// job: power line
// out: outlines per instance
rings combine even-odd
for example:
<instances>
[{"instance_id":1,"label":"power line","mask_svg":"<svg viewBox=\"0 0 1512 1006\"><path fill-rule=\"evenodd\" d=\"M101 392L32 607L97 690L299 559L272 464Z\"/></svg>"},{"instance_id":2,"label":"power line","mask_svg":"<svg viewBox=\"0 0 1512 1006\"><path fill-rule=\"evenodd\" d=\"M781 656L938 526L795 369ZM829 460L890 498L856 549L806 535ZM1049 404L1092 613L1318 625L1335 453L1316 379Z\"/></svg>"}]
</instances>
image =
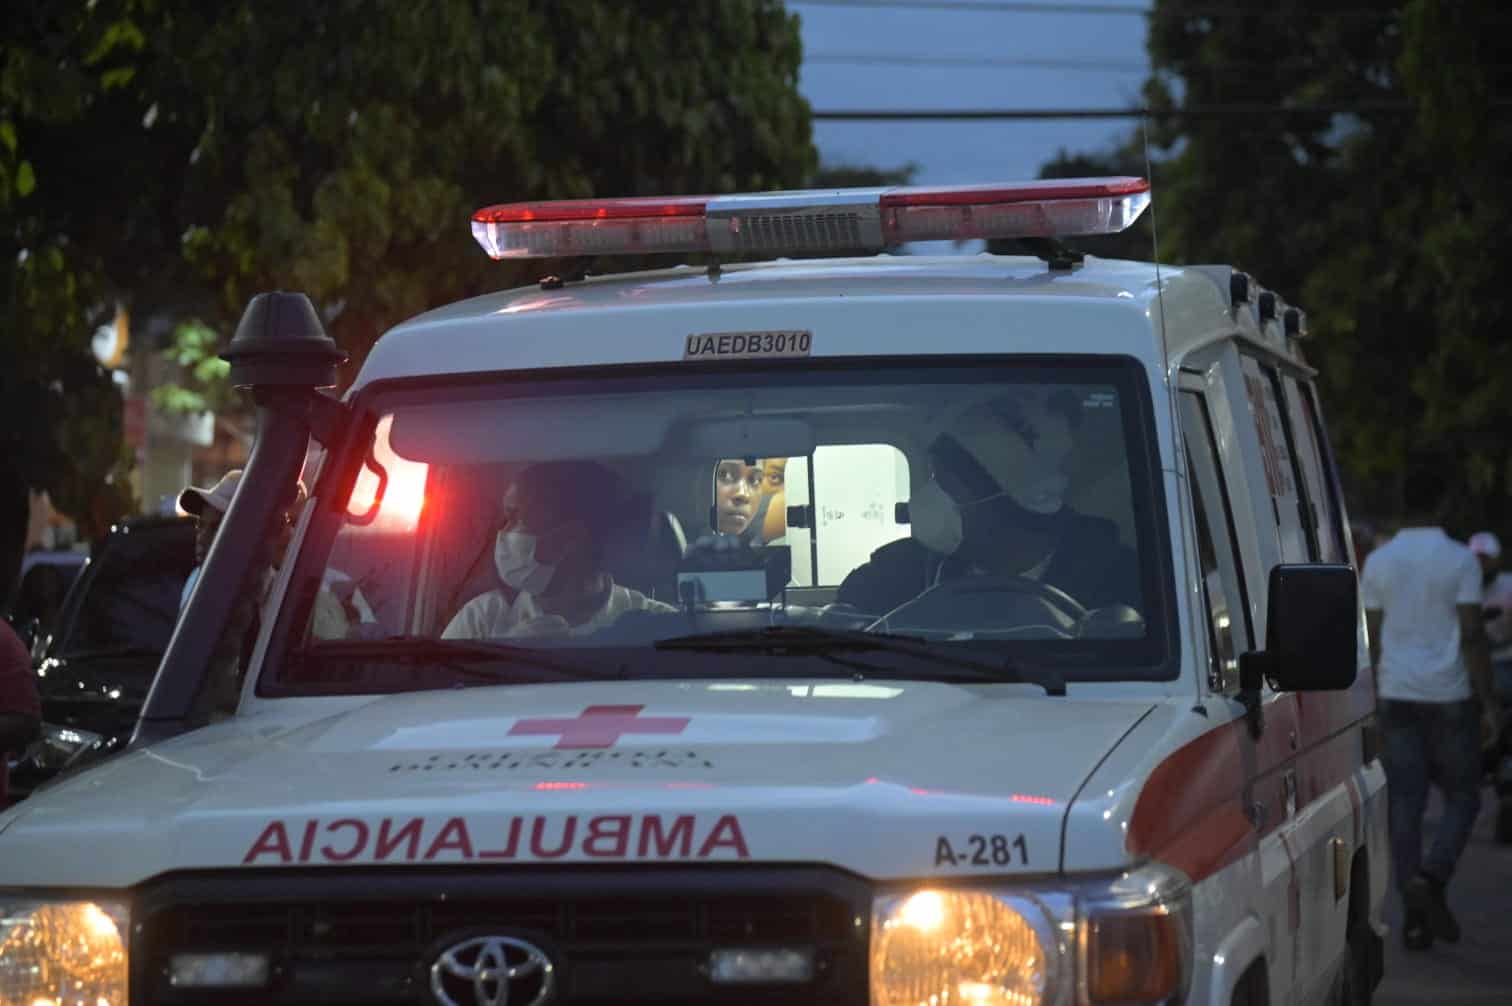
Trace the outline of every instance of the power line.
<instances>
[{"instance_id":1,"label":"power line","mask_svg":"<svg viewBox=\"0 0 1512 1006\"><path fill-rule=\"evenodd\" d=\"M906 121L1019 120L1046 119L1116 119L1139 118L1147 114L1145 110L1134 108L1083 108L1079 109L1009 109L873 110L816 110L812 112L812 119L832 121Z\"/></svg>"},{"instance_id":2,"label":"power line","mask_svg":"<svg viewBox=\"0 0 1512 1006\"><path fill-rule=\"evenodd\" d=\"M1181 119L1263 115L1344 115L1383 112L1412 112L1416 106L1408 101L1359 102L1283 105L1261 102L1206 103L1159 111L1138 107L1016 109L924 109L912 110L890 109L860 110L822 109L811 112L813 119L828 121L942 121L1144 119ZM1512 99L1493 99L1488 103L1493 107L1512 107Z\"/></svg>"},{"instance_id":3,"label":"power line","mask_svg":"<svg viewBox=\"0 0 1512 1006\"><path fill-rule=\"evenodd\" d=\"M790 6L847 8L878 10L882 9L1056 15L1131 16L1150 18L1209 19L1235 17L1273 15L1277 13L1274 7L1256 5L1247 7L1223 6L1162 11L1135 5L1102 5L1090 3L1030 2L1023 0L909 0L787 0ZM1358 18L1396 21L1401 16L1398 10L1363 8L1359 9L1319 11L1315 16L1319 18Z\"/></svg>"},{"instance_id":4,"label":"power line","mask_svg":"<svg viewBox=\"0 0 1512 1006\"><path fill-rule=\"evenodd\" d=\"M917 9L971 11L995 13L1068 14L1101 14L1146 16L1151 12L1145 7L1120 5L1106 6L1094 4L1059 3L1009 2L1003 0L975 3L964 0L789 0L791 6Z\"/></svg>"},{"instance_id":5,"label":"power line","mask_svg":"<svg viewBox=\"0 0 1512 1006\"><path fill-rule=\"evenodd\" d=\"M887 53L879 54L836 52L819 52L804 56L805 64L928 66L959 68L1020 67L1107 72L1127 72L1148 73L1151 69L1147 63L1062 59L1047 57L969 57L931 56Z\"/></svg>"}]
</instances>

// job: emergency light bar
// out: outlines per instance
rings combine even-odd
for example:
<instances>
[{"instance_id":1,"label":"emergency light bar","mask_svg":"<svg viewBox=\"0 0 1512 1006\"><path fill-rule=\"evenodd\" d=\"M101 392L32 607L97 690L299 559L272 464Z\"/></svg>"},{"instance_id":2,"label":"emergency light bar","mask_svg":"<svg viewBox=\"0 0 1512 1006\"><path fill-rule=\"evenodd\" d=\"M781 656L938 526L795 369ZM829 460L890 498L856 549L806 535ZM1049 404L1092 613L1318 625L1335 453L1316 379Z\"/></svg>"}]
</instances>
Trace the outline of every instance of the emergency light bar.
<instances>
[{"instance_id":1,"label":"emergency light bar","mask_svg":"<svg viewBox=\"0 0 1512 1006\"><path fill-rule=\"evenodd\" d=\"M794 191L722 196L639 197L502 204L481 209L472 216L473 236L493 259L682 252L726 254L768 254L878 251L908 241L1054 237L1116 233L1130 226L1150 203L1150 184L1142 178L1112 177L946 187L892 187Z\"/></svg>"}]
</instances>

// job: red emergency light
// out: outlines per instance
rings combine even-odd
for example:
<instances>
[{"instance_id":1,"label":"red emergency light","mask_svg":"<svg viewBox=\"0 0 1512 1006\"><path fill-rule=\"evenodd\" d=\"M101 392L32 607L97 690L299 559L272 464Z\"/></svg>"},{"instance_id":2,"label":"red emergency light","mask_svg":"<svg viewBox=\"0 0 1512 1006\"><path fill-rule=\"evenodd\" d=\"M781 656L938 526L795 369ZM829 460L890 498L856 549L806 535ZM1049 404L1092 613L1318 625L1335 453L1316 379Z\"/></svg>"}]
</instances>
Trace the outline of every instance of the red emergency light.
<instances>
[{"instance_id":1,"label":"red emergency light","mask_svg":"<svg viewBox=\"0 0 1512 1006\"><path fill-rule=\"evenodd\" d=\"M474 237L494 259L683 252L777 255L803 253L878 251L909 241L1057 237L1116 233L1130 226L1150 203L1150 184L1142 178L1110 177L944 187L897 187L811 190L734 195L621 198L504 204L480 209L471 218Z\"/></svg>"}]
</instances>

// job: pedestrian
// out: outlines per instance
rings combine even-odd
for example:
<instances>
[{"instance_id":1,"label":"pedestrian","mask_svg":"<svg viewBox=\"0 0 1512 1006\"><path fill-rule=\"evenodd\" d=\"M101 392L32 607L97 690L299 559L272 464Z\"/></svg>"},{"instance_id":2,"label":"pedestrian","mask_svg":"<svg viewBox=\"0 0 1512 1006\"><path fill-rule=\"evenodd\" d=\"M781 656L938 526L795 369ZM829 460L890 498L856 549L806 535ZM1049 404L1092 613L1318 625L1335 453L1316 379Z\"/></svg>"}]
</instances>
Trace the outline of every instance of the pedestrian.
<instances>
[{"instance_id":1,"label":"pedestrian","mask_svg":"<svg viewBox=\"0 0 1512 1006\"><path fill-rule=\"evenodd\" d=\"M1501 571L1501 549L1498 537L1488 530L1471 536L1468 545L1480 561L1483 570L1485 630L1489 639L1494 689L1504 711L1512 700L1512 573ZM1495 830L1497 842L1512 844L1512 724L1503 721L1499 736L1495 737L1486 753L1488 766L1493 776L1498 803Z\"/></svg>"},{"instance_id":2,"label":"pedestrian","mask_svg":"<svg viewBox=\"0 0 1512 1006\"><path fill-rule=\"evenodd\" d=\"M1447 903L1446 889L1480 811L1482 725L1500 717L1491 685L1489 653L1482 625L1482 570L1472 550L1450 538L1437 521L1442 481L1429 469L1411 471L1404 487L1405 527L1368 556L1361 579L1361 594L1367 617L1372 665L1376 668L1384 763L1388 784L1388 816L1395 880L1405 906L1404 945L1411 950L1428 950L1436 938L1457 943L1460 929ZM1430 850L1423 854L1423 817L1431 784L1443 791L1444 807Z\"/></svg>"},{"instance_id":3,"label":"pedestrian","mask_svg":"<svg viewBox=\"0 0 1512 1006\"><path fill-rule=\"evenodd\" d=\"M21 640L7 622L0 620L0 808L8 803L8 753L20 753L39 735L41 718L40 700L29 655Z\"/></svg>"},{"instance_id":4,"label":"pedestrian","mask_svg":"<svg viewBox=\"0 0 1512 1006\"><path fill-rule=\"evenodd\" d=\"M1501 548L1498 537L1488 530L1473 534L1468 542L1469 548L1476 556L1482 568L1484 624L1491 648L1490 656L1495 690L1504 705L1512 693L1512 574L1501 570Z\"/></svg>"},{"instance_id":5,"label":"pedestrian","mask_svg":"<svg viewBox=\"0 0 1512 1006\"><path fill-rule=\"evenodd\" d=\"M284 509L278 512L273 525L260 539L259 548L229 614L226 626L211 659L211 667L201 705L211 719L221 718L233 712L239 699L242 681L261 627L260 613L290 540L296 515L308 497L304 485L297 481ZM196 518L195 565L184 585L180 601L180 612L185 608L242 477L240 468L227 471L212 487L186 487L178 498L179 507ZM348 626L347 619L335 597L324 590L316 598L312 630L321 638L345 638Z\"/></svg>"}]
</instances>

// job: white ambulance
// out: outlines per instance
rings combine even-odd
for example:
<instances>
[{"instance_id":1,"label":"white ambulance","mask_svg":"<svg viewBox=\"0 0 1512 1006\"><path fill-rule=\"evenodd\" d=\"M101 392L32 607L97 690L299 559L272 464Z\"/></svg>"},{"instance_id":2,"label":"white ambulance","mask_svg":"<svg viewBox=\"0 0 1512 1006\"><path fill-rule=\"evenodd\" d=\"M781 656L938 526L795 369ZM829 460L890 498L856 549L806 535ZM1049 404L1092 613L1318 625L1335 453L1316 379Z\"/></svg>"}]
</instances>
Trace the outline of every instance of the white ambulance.
<instances>
[{"instance_id":1,"label":"white ambulance","mask_svg":"<svg viewBox=\"0 0 1512 1006\"><path fill-rule=\"evenodd\" d=\"M1380 976L1387 861L1384 784L1346 514L1305 347L1305 317L1239 271L1084 258L1052 239L1126 229L1151 200L1143 179L1116 178L996 185L514 204L479 211L473 233L495 258L679 254L714 263L585 279L578 270L427 313L384 334L341 401L321 395L340 356L300 294L255 299L226 356L262 410L258 444L157 678L132 749L0 815L0 1003L13 1004L351 1003L543 1006L622 1003L861 1004L1367 1003ZM1031 238L1041 255L924 257L877 253L911 240ZM297 476L309 502L286 511Z\"/></svg>"}]
</instances>

